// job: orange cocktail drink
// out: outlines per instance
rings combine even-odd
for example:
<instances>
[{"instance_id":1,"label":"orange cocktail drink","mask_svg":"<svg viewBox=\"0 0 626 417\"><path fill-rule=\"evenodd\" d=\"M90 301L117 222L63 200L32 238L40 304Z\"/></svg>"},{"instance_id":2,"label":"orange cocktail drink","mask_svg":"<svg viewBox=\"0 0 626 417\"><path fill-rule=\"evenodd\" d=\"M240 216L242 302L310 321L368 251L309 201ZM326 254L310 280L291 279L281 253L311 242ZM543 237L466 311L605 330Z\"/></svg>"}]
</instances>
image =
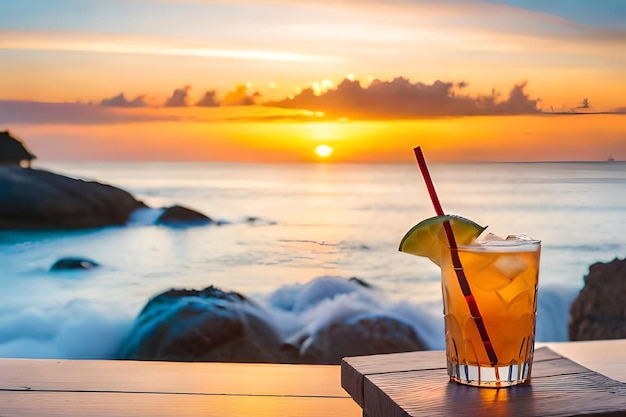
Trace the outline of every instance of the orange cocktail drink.
<instances>
[{"instance_id":1,"label":"orange cocktail drink","mask_svg":"<svg viewBox=\"0 0 626 417\"><path fill-rule=\"evenodd\" d=\"M530 382L533 357L537 302L538 277L541 243L524 235L513 235L503 239L491 234L482 239L485 228L466 218L444 213L420 147L415 147L414 152L437 216L423 220L411 228L400 241L399 250L414 255L425 257L441 267L447 365L450 380L474 386L499 388Z\"/></svg>"},{"instance_id":2,"label":"orange cocktail drink","mask_svg":"<svg viewBox=\"0 0 626 417\"><path fill-rule=\"evenodd\" d=\"M539 263L541 247L540 242L526 237L511 237L505 240L490 241L484 244L460 246L455 249L446 248L441 256L442 284L445 325L446 352L449 376L454 381L471 385L489 387L503 387L530 382L533 354L536 317ZM456 251L476 305L480 308L480 317L473 317L459 282L458 273L452 261L451 251ZM488 341L493 353L488 355L483 335L478 332L477 319L481 319L488 334Z\"/></svg>"}]
</instances>

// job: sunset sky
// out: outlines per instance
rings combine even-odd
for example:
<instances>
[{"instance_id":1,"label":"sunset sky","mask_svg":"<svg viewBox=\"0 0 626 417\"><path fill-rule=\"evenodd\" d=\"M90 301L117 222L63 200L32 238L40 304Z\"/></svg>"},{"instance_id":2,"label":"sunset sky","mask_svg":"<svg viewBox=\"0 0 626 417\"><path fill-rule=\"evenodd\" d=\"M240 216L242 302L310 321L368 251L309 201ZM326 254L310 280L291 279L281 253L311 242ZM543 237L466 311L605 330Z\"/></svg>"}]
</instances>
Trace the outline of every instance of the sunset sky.
<instances>
[{"instance_id":1,"label":"sunset sky","mask_svg":"<svg viewBox=\"0 0 626 417\"><path fill-rule=\"evenodd\" d=\"M40 160L177 160L288 162L314 161L381 162L411 161L413 146L422 145L437 160L561 160L626 159L626 0L451 1L371 0L259 0L237 1L179 0L0 0L0 130L7 129L24 140ZM321 143L333 149L321 156L313 152Z\"/></svg>"}]
</instances>

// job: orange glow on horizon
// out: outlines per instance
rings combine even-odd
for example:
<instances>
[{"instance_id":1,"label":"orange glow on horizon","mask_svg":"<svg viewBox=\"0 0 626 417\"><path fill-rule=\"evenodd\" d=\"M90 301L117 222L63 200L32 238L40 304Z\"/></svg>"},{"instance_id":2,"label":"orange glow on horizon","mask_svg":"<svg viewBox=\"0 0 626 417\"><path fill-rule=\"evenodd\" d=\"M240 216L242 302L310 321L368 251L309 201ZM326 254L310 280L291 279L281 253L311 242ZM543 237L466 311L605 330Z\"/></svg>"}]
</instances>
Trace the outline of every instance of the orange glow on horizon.
<instances>
[{"instance_id":1,"label":"orange glow on horizon","mask_svg":"<svg viewBox=\"0 0 626 417\"><path fill-rule=\"evenodd\" d=\"M323 160L332 163L358 162L413 163L412 147L422 146L432 162L490 161L605 160L610 154L617 160L626 160L626 115L555 115L455 117L393 121L325 121L314 113L249 106L244 108L164 108L116 109L112 114L119 114L134 122L79 124L46 124L9 128L28 144L39 160L176 161L288 162L319 162L321 156L311 151L321 144L340 151Z\"/></svg>"}]
</instances>

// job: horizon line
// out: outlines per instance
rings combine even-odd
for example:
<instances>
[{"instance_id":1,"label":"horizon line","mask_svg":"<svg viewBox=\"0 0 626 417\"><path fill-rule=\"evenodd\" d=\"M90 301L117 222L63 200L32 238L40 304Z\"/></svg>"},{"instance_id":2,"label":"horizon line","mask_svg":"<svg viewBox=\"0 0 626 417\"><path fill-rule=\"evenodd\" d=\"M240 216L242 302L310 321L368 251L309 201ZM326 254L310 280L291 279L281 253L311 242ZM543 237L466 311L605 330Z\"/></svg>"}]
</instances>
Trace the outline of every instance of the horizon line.
<instances>
[{"instance_id":1,"label":"horizon line","mask_svg":"<svg viewBox=\"0 0 626 417\"><path fill-rule=\"evenodd\" d=\"M269 162L257 161L248 161L192 160L183 161L169 160L124 160L120 161L110 160L73 159L71 160L45 160L44 163L83 163L114 164L163 164L167 163L176 164L246 164L257 165L261 164L276 165L304 165L313 164L336 165L360 164L365 165L412 165L416 162L408 161L336 161L321 160L317 161L313 160L309 161L273 161ZM626 163L626 160L597 159L595 160L536 160L514 161L494 161L490 160L474 161L469 160L465 161L433 161L432 164L563 164L586 163L600 163L605 164L622 163ZM30 166L35 170L38 166ZM40 165L38 162L33 165Z\"/></svg>"}]
</instances>

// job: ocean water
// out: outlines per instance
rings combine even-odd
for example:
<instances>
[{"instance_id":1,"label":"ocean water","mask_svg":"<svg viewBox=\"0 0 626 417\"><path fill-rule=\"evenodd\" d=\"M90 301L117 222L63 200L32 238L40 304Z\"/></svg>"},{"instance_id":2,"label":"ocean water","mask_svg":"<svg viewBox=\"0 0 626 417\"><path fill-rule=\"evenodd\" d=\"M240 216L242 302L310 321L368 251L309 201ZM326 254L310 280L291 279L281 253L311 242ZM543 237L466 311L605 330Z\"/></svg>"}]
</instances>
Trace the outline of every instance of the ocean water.
<instances>
[{"instance_id":1,"label":"ocean water","mask_svg":"<svg viewBox=\"0 0 626 417\"><path fill-rule=\"evenodd\" d=\"M136 212L126 226L76 231L0 231L0 357L89 358L111 358L142 307L153 296L171 288L201 289L210 285L249 296L263 306L269 320L282 330L285 338L304 327L314 327L355 309L387 312L412 324L431 350L444 348L439 268L426 259L398 252L399 240L412 225L434 213L417 165L335 164L133 163L40 162L36 167L75 177L98 180L127 190L154 209ZM498 235L524 233L543 242L540 278L537 341L567 341L568 307L582 287L590 264L626 257L626 162L573 163L508 163L432 164L430 168L444 211L473 219ZM159 208L177 203L200 211L224 224L182 228L153 225ZM89 271L48 271L56 259L70 255L95 259L101 266ZM322 277L359 278L374 286L368 297L343 293L337 280ZM315 293L316 307L286 314L274 307L287 295L306 304Z\"/></svg>"}]
</instances>

